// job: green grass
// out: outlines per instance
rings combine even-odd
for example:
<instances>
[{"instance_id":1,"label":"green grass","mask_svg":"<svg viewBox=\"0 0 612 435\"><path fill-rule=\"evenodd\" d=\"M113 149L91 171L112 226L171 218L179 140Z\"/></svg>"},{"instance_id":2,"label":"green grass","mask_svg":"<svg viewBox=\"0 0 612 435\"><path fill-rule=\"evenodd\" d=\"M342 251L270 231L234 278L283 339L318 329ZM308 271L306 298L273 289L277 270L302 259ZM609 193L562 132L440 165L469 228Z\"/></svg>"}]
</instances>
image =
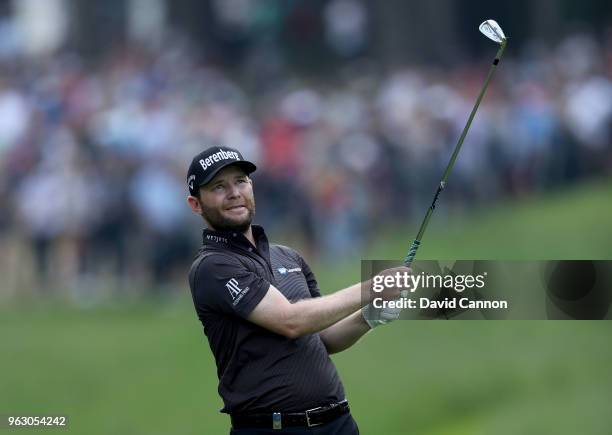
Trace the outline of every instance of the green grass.
<instances>
[{"instance_id":1,"label":"green grass","mask_svg":"<svg viewBox=\"0 0 612 435\"><path fill-rule=\"evenodd\" d=\"M494 322L426 322L404 321L374 331L353 348L334 357L355 416L364 434L484 435L527 434L590 435L609 434L612 421L608 408L612 398L611 346L612 332L607 322L500 321ZM71 434L228 434L228 418L218 412L222 405L217 393L216 371L210 350L195 316L187 289L183 289L175 302L116 305L79 310L55 303L40 302L0 307L0 414L68 414ZM612 183L602 182L556 194L500 205L492 210L476 210L473 215L447 217L435 214L418 257L423 258L612 258ZM418 223L391 229L363 255L372 258L402 258ZM356 280L358 264L315 265L323 289L335 289Z\"/></svg>"},{"instance_id":2,"label":"green grass","mask_svg":"<svg viewBox=\"0 0 612 435\"><path fill-rule=\"evenodd\" d=\"M609 324L602 322L405 322L376 330L352 349L335 357L357 420L365 434L473 434L504 433L605 434L612 424L612 418L607 410L612 386L610 335ZM214 363L190 307L184 301L172 307L140 307L75 313L65 309L3 315L0 337L4 346L1 407L2 413L33 414L57 413L70 415L71 434L166 434L227 433L227 418L217 413L222 404L217 396Z\"/></svg>"},{"instance_id":3,"label":"green grass","mask_svg":"<svg viewBox=\"0 0 612 435\"><path fill-rule=\"evenodd\" d=\"M474 211L449 214L445 209L443 197L433 215L418 254L421 259L502 259L506 260L591 259L612 259L612 179L543 195L528 196L519 201L511 201L498 204L482 205ZM393 229L397 237L388 237L373 245L373 255L392 258L403 257L421 221Z\"/></svg>"},{"instance_id":4,"label":"green grass","mask_svg":"<svg viewBox=\"0 0 612 435\"><path fill-rule=\"evenodd\" d=\"M521 199L492 204L482 205L474 209L447 210L442 196L432 217L419 249L416 260L431 260L483 259L492 260L530 260L583 259L612 260L612 178L573 187L565 190L544 194L527 196ZM329 267L329 261L320 261L314 268L323 282L331 284L331 289L350 283L346 278L359 276L359 259L400 260L404 258L421 222L422 215L418 215L418 220L381 228L378 236L350 261L333 263L333 267ZM422 204L424 214L428 204Z\"/></svg>"}]
</instances>

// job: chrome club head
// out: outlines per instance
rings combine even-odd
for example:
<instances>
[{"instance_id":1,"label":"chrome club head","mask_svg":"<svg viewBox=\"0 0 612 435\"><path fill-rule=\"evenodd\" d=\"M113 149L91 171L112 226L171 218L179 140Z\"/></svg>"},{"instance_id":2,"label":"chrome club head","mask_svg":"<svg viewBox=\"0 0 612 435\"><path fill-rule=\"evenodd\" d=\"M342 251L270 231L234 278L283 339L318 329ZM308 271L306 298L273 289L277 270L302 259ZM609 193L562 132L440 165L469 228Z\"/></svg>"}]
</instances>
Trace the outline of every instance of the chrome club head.
<instances>
[{"instance_id":1,"label":"chrome club head","mask_svg":"<svg viewBox=\"0 0 612 435\"><path fill-rule=\"evenodd\" d=\"M479 26L479 30L486 36L490 39L500 44L502 44L506 39L504 33L499 25L495 20L490 19L485 21Z\"/></svg>"}]
</instances>

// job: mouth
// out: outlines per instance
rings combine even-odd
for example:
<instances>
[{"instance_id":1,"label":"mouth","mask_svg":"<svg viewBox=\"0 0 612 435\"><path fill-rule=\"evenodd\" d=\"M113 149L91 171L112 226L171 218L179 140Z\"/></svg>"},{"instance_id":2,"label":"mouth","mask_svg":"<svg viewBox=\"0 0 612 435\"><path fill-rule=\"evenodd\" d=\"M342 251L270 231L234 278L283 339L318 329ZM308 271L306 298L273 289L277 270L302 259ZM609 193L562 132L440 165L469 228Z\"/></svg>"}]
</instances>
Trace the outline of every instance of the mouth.
<instances>
[{"instance_id":1,"label":"mouth","mask_svg":"<svg viewBox=\"0 0 612 435\"><path fill-rule=\"evenodd\" d=\"M226 208L226 211L238 211L247 208L243 205L237 205L235 206L234 206Z\"/></svg>"}]
</instances>

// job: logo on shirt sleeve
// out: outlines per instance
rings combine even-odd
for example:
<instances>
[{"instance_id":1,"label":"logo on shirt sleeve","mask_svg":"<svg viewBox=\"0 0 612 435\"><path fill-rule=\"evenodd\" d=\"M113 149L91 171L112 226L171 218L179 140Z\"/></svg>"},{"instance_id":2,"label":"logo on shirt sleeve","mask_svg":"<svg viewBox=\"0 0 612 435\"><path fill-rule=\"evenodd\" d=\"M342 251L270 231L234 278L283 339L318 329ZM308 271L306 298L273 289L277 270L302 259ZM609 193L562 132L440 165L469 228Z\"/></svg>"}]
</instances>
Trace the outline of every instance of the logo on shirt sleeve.
<instances>
[{"instance_id":1,"label":"logo on shirt sleeve","mask_svg":"<svg viewBox=\"0 0 612 435\"><path fill-rule=\"evenodd\" d=\"M233 301L233 305L236 305L249 290L249 287L246 287L243 289L240 288L236 279L232 278L225 285L228 290L231 297Z\"/></svg>"}]
</instances>

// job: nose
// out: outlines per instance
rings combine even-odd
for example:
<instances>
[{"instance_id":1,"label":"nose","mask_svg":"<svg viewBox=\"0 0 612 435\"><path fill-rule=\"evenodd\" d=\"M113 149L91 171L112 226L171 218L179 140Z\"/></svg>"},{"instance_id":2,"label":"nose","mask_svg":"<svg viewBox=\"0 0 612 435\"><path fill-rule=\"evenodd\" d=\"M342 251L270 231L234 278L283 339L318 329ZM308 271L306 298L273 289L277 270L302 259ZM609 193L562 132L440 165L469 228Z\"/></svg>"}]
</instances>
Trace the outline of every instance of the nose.
<instances>
[{"instance_id":1,"label":"nose","mask_svg":"<svg viewBox=\"0 0 612 435\"><path fill-rule=\"evenodd\" d=\"M238 188L238 186L231 184L228 190L228 198L235 198L239 196L240 192Z\"/></svg>"}]
</instances>

